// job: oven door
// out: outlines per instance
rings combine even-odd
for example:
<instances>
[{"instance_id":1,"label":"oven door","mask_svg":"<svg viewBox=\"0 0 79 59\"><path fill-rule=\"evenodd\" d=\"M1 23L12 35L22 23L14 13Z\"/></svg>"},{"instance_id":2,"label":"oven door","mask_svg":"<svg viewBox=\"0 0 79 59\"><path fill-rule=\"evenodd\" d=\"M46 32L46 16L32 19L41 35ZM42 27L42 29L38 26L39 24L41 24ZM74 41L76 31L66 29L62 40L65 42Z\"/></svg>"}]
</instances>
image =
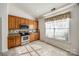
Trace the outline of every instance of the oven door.
<instances>
[{"instance_id":1,"label":"oven door","mask_svg":"<svg viewBox=\"0 0 79 59\"><path fill-rule=\"evenodd\" d=\"M28 36L22 36L21 38L21 42L25 42L28 41Z\"/></svg>"}]
</instances>

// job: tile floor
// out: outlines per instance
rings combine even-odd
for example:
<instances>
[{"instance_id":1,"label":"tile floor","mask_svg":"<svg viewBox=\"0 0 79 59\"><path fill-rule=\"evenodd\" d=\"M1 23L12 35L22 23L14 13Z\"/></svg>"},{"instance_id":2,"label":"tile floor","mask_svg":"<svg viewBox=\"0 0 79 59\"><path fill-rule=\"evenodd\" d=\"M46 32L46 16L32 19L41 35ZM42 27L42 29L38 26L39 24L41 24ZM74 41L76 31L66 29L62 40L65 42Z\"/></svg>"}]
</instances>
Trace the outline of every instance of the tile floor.
<instances>
[{"instance_id":1,"label":"tile floor","mask_svg":"<svg viewBox=\"0 0 79 59\"><path fill-rule=\"evenodd\" d=\"M70 53L55 47L48 44L44 42L39 41L35 41L26 45L17 47L16 48L8 49L10 50L2 54L4 56L72 56L72 54L70 54Z\"/></svg>"}]
</instances>

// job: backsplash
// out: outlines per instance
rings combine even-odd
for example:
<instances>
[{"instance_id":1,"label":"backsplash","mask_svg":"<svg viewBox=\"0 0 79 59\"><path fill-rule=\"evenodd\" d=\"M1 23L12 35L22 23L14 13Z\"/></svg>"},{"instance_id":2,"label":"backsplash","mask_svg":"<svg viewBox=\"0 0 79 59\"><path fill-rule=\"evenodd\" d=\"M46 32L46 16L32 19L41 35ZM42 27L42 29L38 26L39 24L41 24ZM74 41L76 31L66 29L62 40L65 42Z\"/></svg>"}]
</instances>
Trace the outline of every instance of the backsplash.
<instances>
[{"instance_id":1,"label":"backsplash","mask_svg":"<svg viewBox=\"0 0 79 59\"><path fill-rule=\"evenodd\" d=\"M14 33L19 33L19 30L9 30L9 34Z\"/></svg>"},{"instance_id":2,"label":"backsplash","mask_svg":"<svg viewBox=\"0 0 79 59\"><path fill-rule=\"evenodd\" d=\"M34 33L38 31L35 29L16 29L14 30L9 30L9 34L13 34L18 33L22 31L29 32L30 33Z\"/></svg>"}]
</instances>

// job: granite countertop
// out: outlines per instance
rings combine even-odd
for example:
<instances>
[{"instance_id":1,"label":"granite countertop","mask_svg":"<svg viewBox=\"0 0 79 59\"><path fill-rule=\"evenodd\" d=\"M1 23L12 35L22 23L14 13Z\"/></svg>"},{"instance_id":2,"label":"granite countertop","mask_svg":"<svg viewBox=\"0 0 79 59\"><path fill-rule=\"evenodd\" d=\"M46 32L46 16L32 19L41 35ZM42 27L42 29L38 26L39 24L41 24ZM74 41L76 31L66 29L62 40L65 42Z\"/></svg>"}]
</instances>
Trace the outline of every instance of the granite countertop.
<instances>
[{"instance_id":1,"label":"granite countertop","mask_svg":"<svg viewBox=\"0 0 79 59\"><path fill-rule=\"evenodd\" d=\"M29 33L32 34L40 34L37 32L32 32L34 33Z\"/></svg>"},{"instance_id":2,"label":"granite countertop","mask_svg":"<svg viewBox=\"0 0 79 59\"><path fill-rule=\"evenodd\" d=\"M20 36L20 34L18 33L11 33L7 35L11 36Z\"/></svg>"},{"instance_id":3,"label":"granite countertop","mask_svg":"<svg viewBox=\"0 0 79 59\"><path fill-rule=\"evenodd\" d=\"M8 37L9 36L21 36L19 33L20 30L13 30L9 31ZM27 33L32 34L38 34L38 32L34 30L31 30ZM23 30L22 29L22 31L23 31Z\"/></svg>"}]
</instances>

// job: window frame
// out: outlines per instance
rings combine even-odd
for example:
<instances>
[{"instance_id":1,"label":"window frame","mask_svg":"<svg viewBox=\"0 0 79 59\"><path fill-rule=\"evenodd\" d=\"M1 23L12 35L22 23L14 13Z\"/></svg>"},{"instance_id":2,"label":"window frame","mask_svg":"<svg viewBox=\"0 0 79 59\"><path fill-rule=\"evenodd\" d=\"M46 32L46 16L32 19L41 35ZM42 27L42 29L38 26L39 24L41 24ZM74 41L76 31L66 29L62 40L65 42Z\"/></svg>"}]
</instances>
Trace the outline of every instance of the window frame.
<instances>
[{"instance_id":1,"label":"window frame","mask_svg":"<svg viewBox=\"0 0 79 59\"><path fill-rule=\"evenodd\" d=\"M57 28L60 29L68 29L68 39L64 40L58 39L55 38L55 29L58 29L54 27L55 28L50 28L53 29L54 29L54 37L52 38L47 37L46 34L46 27L44 25L45 29L45 37L49 39L53 39L59 41L71 41L69 40L71 33L71 18L69 18L69 28ZM54 19L54 21L55 21L55 20ZM49 21L48 20L48 22L49 22ZM45 21L45 23L46 23L46 22Z\"/></svg>"}]
</instances>

